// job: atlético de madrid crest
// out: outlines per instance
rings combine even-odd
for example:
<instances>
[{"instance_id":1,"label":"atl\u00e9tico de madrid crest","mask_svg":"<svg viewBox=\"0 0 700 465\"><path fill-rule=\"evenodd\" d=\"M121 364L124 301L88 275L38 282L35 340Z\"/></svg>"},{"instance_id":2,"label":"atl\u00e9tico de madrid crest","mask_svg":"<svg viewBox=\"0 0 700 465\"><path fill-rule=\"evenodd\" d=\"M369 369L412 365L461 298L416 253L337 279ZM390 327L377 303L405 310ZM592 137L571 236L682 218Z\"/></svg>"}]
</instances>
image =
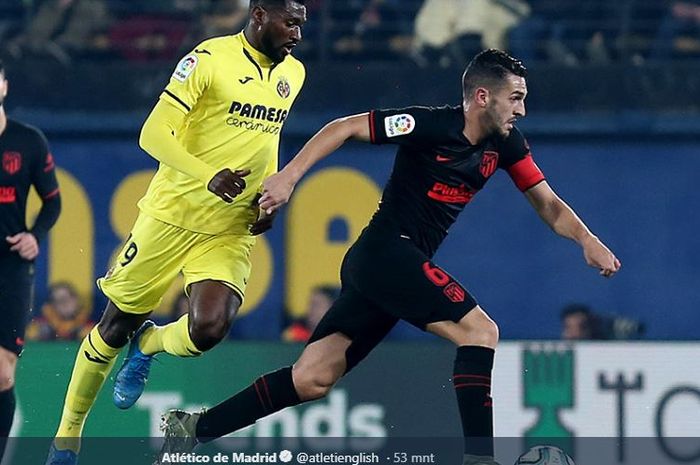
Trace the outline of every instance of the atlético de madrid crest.
<instances>
[{"instance_id":1,"label":"atl\u00e9tico de madrid crest","mask_svg":"<svg viewBox=\"0 0 700 465\"><path fill-rule=\"evenodd\" d=\"M290 86L288 81L285 77L281 76L279 79L277 86L277 91L279 95L283 98L287 98L290 95L291 91Z\"/></svg>"},{"instance_id":2,"label":"atl\u00e9tico de madrid crest","mask_svg":"<svg viewBox=\"0 0 700 465\"><path fill-rule=\"evenodd\" d=\"M499 152L489 151L484 151L482 159L480 166L480 171L484 178L488 178L496 171L498 164L499 156Z\"/></svg>"},{"instance_id":3,"label":"atl\u00e9tico de madrid crest","mask_svg":"<svg viewBox=\"0 0 700 465\"><path fill-rule=\"evenodd\" d=\"M10 151L6 151L3 153L2 162L3 168L9 175L13 175L17 173L21 168L22 162L22 155L18 152Z\"/></svg>"}]
</instances>

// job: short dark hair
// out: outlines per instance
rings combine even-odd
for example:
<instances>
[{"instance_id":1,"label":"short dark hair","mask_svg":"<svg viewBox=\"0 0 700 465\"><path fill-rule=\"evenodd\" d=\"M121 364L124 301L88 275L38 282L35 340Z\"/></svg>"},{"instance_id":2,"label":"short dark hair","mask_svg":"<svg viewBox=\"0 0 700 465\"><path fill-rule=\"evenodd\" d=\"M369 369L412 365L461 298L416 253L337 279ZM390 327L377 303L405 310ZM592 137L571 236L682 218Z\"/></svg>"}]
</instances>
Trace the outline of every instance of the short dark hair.
<instances>
[{"instance_id":1,"label":"short dark hair","mask_svg":"<svg viewBox=\"0 0 700 465\"><path fill-rule=\"evenodd\" d=\"M508 74L513 74L524 78L527 77L527 70L521 61L514 58L505 52L497 49L489 49L481 52L474 57L465 69L462 80L463 93L465 98L471 95L475 89L479 87L496 88L500 87Z\"/></svg>"},{"instance_id":2,"label":"short dark hair","mask_svg":"<svg viewBox=\"0 0 700 465\"><path fill-rule=\"evenodd\" d=\"M257 6L268 7L278 7L283 8L290 2L294 2L303 5L305 0L250 0L249 8L251 9Z\"/></svg>"}]
</instances>

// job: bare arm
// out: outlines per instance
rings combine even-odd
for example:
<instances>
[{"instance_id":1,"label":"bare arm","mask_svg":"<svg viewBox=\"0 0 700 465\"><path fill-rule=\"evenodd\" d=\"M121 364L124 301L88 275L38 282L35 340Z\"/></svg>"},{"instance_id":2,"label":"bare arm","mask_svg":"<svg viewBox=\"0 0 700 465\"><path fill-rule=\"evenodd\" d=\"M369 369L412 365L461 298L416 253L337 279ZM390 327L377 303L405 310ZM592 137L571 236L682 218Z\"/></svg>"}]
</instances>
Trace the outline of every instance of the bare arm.
<instances>
[{"instance_id":1,"label":"bare arm","mask_svg":"<svg viewBox=\"0 0 700 465\"><path fill-rule=\"evenodd\" d=\"M576 214L551 188L545 180L525 192L526 197L543 221L551 227L553 231L562 236L574 240L582 247L587 264L599 269L602 275L608 277L618 271L621 265L619 260L615 256L588 228Z\"/></svg>"},{"instance_id":2,"label":"bare arm","mask_svg":"<svg viewBox=\"0 0 700 465\"><path fill-rule=\"evenodd\" d=\"M267 178L263 184L264 189L260 202L260 207L270 214L287 203L296 184L313 165L343 145L347 140L352 139L368 142L370 138L370 133L368 113L363 113L337 119L327 124L309 140L294 158L278 173Z\"/></svg>"}]
</instances>

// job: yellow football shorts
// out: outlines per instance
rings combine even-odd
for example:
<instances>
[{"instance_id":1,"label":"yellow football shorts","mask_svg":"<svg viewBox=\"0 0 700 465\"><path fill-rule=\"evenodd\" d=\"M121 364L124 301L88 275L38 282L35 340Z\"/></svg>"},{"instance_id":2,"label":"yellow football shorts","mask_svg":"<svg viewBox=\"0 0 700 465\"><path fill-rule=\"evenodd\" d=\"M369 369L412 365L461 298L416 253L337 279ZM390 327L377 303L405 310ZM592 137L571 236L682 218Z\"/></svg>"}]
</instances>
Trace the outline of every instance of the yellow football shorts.
<instances>
[{"instance_id":1,"label":"yellow football shorts","mask_svg":"<svg viewBox=\"0 0 700 465\"><path fill-rule=\"evenodd\" d=\"M255 241L254 236L229 234L215 235L198 233L165 223L147 215L140 213L128 238L107 275L97 281L98 287L120 310L129 313L141 314L150 312L161 303L163 295L180 272L184 275L185 291L193 283L205 280L221 281L243 298L251 269L250 254Z\"/></svg>"}]
</instances>

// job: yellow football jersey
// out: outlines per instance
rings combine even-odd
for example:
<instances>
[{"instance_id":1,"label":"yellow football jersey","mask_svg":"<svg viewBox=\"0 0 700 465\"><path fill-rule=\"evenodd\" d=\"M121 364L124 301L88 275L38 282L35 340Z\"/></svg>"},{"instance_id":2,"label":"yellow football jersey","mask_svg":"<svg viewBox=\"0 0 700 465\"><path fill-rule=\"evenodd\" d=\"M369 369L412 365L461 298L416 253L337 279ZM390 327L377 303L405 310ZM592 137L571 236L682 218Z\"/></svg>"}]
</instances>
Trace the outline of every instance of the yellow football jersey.
<instances>
[{"instance_id":1,"label":"yellow football jersey","mask_svg":"<svg viewBox=\"0 0 700 465\"><path fill-rule=\"evenodd\" d=\"M216 169L250 169L252 173L245 178L247 185L243 193L228 204L206 189L202 182L162 163L151 182L147 192L138 205L143 212L164 222L197 232L209 234L248 234L248 228L257 218L257 208L253 206L254 197L261 189L262 181L277 170L280 133L291 107L302 87L305 77L305 70L301 62L289 55L281 63L275 64L267 57L253 48L242 33L206 40L180 61L160 98L187 113L184 126L175 136L188 152Z\"/></svg>"}]
</instances>

